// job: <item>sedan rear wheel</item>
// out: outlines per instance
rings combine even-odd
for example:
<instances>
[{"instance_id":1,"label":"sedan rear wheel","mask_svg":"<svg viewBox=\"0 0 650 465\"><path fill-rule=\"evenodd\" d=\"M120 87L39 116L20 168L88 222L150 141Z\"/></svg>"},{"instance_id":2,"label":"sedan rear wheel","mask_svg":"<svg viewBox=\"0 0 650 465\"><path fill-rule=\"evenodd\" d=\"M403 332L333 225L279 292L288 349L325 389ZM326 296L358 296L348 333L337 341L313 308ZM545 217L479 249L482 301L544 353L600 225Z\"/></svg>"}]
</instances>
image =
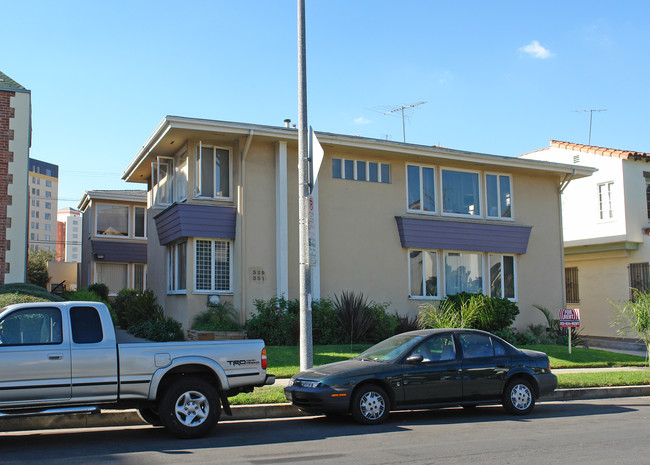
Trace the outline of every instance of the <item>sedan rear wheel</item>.
<instances>
[{"instance_id":1,"label":"sedan rear wheel","mask_svg":"<svg viewBox=\"0 0 650 465\"><path fill-rule=\"evenodd\" d=\"M390 401L386 392L381 387L374 385L367 385L361 387L354 395L352 406L352 414L356 421L362 424L380 424L387 418L390 408Z\"/></svg>"},{"instance_id":2,"label":"sedan rear wheel","mask_svg":"<svg viewBox=\"0 0 650 465\"><path fill-rule=\"evenodd\" d=\"M509 382L504 393L503 400L503 407L510 413L520 415L524 415L529 413L533 410L535 403L535 396L534 391L530 383L524 379L514 379L513 381Z\"/></svg>"}]
</instances>

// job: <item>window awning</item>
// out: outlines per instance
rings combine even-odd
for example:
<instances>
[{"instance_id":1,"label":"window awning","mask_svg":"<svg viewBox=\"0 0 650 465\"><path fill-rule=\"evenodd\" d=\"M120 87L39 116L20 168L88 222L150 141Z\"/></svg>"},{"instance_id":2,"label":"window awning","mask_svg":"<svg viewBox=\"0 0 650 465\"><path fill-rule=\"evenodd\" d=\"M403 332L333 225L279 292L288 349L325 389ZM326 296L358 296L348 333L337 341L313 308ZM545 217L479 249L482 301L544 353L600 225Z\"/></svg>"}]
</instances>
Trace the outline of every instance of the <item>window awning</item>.
<instances>
[{"instance_id":1,"label":"window awning","mask_svg":"<svg viewBox=\"0 0 650 465\"><path fill-rule=\"evenodd\" d=\"M532 227L528 226L484 223L464 221L402 217L395 217L402 247L407 248L456 250L503 253L522 254L526 253Z\"/></svg>"},{"instance_id":2,"label":"window awning","mask_svg":"<svg viewBox=\"0 0 650 465\"><path fill-rule=\"evenodd\" d=\"M185 237L219 238L231 240L235 238L236 216L236 208L232 207L213 205L200 205L183 203L172 205L154 217L160 245L164 245Z\"/></svg>"},{"instance_id":3,"label":"window awning","mask_svg":"<svg viewBox=\"0 0 650 465\"><path fill-rule=\"evenodd\" d=\"M91 246L93 254L96 260L107 262L130 263L147 263L147 242L136 243L117 240L109 241L91 240Z\"/></svg>"}]
</instances>

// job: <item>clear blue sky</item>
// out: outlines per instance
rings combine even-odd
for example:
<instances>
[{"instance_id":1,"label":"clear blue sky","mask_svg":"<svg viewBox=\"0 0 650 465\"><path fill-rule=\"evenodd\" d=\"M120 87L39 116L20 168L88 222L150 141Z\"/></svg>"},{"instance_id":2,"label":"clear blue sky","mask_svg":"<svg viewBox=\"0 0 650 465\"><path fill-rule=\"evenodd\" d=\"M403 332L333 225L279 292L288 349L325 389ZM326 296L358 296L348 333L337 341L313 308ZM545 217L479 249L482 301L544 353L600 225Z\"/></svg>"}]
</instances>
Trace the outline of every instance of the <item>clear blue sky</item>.
<instances>
[{"instance_id":1,"label":"clear blue sky","mask_svg":"<svg viewBox=\"0 0 650 465\"><path fill-rule=\"evenodd\" d=\"M650 152L650 1L463 1L307 0L307 57L309 122L316 130L402 141L401 118L383 115L381 111L423 101L428 103L412 110L406 124L406 142L511 156L547 147L550 139L588 143L589 115L575 110L608 109L593 115L592 145ZM121 174L165 114L281 126L285 117L297 121L297 34L295 1L166 1L42 1L24 0L2 3L0 69L32 92L33 118L32 157L60 165L59 207L76 206L85 190L145 187L119 181Z\"/></svg>"}]
</instances>

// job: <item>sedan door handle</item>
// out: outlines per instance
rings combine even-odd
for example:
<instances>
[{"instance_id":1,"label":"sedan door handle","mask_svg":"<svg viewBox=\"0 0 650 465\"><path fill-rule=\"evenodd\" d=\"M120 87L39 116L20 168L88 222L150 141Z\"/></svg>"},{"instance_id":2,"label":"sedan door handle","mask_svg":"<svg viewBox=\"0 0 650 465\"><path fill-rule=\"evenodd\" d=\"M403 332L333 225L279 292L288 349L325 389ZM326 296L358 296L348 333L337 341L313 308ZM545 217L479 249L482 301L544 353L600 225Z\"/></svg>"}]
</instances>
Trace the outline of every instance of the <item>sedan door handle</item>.
<instances>
[{"instance_id":1,"label":"sedan door handle","mask_svg":"<svg viewBox=\"0 0 650 465\"><path fill-rule=\"evenodd\" d=\"M56 354L52 353L54 354L48 354L48 359L51 360L61 360L64 358L63 355L64 354Z\"/></svg>"}]
</instances>

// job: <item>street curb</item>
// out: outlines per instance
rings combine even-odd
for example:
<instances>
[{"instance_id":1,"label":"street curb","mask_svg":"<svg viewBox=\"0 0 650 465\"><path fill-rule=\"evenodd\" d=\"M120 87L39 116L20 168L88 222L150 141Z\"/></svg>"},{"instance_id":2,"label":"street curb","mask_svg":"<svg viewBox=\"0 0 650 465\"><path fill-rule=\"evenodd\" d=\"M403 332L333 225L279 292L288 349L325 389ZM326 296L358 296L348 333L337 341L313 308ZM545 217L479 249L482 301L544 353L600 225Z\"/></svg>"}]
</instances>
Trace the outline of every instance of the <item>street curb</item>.
<instances>
[{"instance_id":1,"label":"street curb","mask_svg":"<svg viewBox=\"0 0 650 465\"><path fill-rule=\"evenodd\" d=\"M0 432L39 430L48 429L81 428L131 426L146 425L135 410L106 410L99 414L80 414L10 418L0 418ZM592 388L560 389L540 398L538 402L546 402L629 397L650 396L650 385L637 386L605 387ZM309 415L300 411L289 403L271 404L232 406L232 416L222 414L221 421L300 417Z\"/></svg>"}]
</instances>

